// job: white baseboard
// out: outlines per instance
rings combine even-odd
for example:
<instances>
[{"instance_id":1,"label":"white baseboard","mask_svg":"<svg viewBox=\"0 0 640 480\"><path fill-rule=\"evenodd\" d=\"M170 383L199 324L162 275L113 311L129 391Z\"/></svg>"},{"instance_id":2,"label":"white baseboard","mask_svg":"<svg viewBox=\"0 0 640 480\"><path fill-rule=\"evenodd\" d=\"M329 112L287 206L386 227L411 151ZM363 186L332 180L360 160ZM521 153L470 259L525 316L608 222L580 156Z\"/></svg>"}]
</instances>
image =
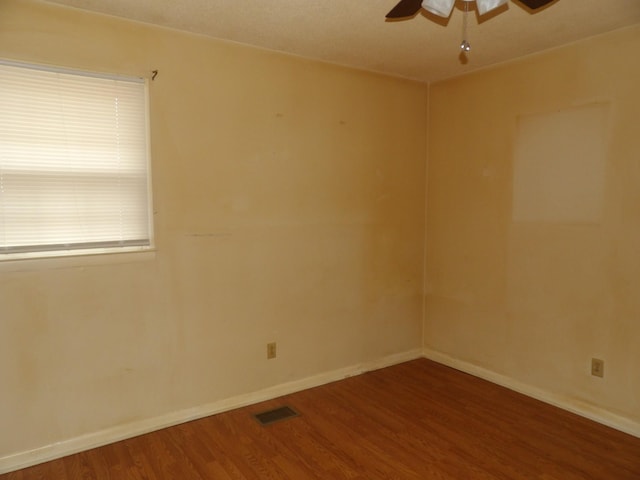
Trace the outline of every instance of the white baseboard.
<instances>
[{"instance_id":1,"label":"white baseboard","mask_svg":"<svg viewBox=\"0 0 640 480\"><path fill-rule=\"evenodd\" d=\"M532 386L511 378L433 350L425 348L423 353L425 358L488 381L562 409L631 435L640 438L640 423L628 418L615 414L600 407L552 393Z\"/></svg>"},{"instance_id":2,"label":"white baseboard","mask_svg":"<svg viewBox=\"0 0 640 480\"><path fill-rule=\"evenodd\" d=\"M422 357L422 349L411 350L372 361L354 365L271 387L254 392L214 402L204 405L114 427L65 440L31 450L0 457L0 474L6 473L126 439L168 427L286 395L371 371Z\"/></svg>"},{"instance_id":3,"label":"white baseboard","mask_svg":"<svg viewBox=\"0 0 640 480\"><path fill-rule=\"evenodd\" d=\"M300 391L418 358L423 357L486 380L624 432L640 438L640 423L588 404L583 404L523 383L508 377L430 349L414 350L343 368L267 388L262 390L234 397L144 420L118 426L66 440L27 451L20 452L0 458L0 474L6 473L147 433L161 429Z\"/></svg>"}]
</instances>

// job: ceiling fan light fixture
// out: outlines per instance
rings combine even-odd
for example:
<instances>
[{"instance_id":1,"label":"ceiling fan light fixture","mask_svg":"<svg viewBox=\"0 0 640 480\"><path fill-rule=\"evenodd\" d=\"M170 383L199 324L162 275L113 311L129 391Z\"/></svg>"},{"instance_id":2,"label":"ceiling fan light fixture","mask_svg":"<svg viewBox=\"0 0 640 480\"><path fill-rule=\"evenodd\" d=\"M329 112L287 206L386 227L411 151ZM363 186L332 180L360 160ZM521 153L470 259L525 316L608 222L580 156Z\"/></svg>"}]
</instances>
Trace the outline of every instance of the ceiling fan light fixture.
<instances>
[{"instance_id":1,"label":"ceiling fan light fixture","mask_svg":"<svg viewBox=\"0 0 640 480\"><path fill-rule=\"evenodd\" d=\"M492 10L493 10L507 3L507 0L476 0L477 7L479 16L481 16Z\"/></svg>"},{"instance_id":2,"label":"ceiling fan light fixture","mask_svg":"<svg viewBox=\"0 0 640 480\"><path fill-rule=\"evenodd\" d=\"M423 0L422 4L422 8L434 14L444 18L448 18L450 16L454 6L456 0Z\"/></svg>"}]
</instances>

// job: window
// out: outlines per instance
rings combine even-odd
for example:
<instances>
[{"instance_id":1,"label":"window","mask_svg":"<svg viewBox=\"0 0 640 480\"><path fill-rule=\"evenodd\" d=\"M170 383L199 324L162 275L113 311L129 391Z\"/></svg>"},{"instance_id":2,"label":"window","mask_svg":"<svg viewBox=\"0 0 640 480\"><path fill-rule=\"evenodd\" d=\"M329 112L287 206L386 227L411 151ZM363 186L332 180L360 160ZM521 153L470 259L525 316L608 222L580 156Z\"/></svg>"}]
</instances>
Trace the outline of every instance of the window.
<instances>
[{"instance_id":1,"label":"window","mask_svg":"<svg viewBox=\"0 0 640 480\"><path fill-rule=\"evenodd\" d=\"M114 77L28 65L1 62L0 67L0 259L94 253L106 253L149 249L152 245L147 130L147 95L145 82L141 79Z\"/></svg>"}]
</instances>

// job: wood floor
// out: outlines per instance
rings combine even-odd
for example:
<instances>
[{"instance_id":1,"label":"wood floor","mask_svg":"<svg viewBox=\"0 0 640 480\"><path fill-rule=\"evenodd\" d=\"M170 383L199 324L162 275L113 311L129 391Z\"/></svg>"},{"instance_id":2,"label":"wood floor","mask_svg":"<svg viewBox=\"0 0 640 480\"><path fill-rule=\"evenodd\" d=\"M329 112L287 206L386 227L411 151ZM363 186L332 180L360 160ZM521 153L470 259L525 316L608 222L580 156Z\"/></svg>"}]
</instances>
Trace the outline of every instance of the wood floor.
<instances>
[{"instance_id":1,"label":"wood floor","mask_svg":"<svg viewBox=\"0 0 640 480\"><path fill-rule=\"evenodd\" d=\"M0 476L1 480L143 480L174 479L178 480L279 479L375 480L379 479L462 480L524 479L547 480L640 480L640 440L502 388L426 360L416 360L259 404L192 422ZM299 417L264 426L260 425L251 414L288 404L300 413Z\"/></svg>"}]
</instances>

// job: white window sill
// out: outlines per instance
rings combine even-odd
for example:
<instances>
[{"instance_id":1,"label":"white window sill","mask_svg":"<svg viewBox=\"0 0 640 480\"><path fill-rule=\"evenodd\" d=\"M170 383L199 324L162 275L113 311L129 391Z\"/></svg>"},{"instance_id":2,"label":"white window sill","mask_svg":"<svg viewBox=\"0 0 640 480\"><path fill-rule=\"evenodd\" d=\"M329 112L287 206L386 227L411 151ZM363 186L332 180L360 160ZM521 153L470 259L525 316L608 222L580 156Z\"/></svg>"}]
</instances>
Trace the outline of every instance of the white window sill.
<instances>
[{"instance_id":1,"label":"white window sill","mask_svg":"<svg viewBox=\"0 0 640 480\"><path fill-rule=\"evenodd\" d=\"M136 247L130 250L112 252L104 251L83 251L55 252L55 255L45 256L41 253L28 255L22 254L14 256L10 255L0 256L0 272L12 272L46 270L62 269L102 265L123 264L154 260L156 253L155 248L146 247L143 249Z\"/></svg>"}]
</instances>

